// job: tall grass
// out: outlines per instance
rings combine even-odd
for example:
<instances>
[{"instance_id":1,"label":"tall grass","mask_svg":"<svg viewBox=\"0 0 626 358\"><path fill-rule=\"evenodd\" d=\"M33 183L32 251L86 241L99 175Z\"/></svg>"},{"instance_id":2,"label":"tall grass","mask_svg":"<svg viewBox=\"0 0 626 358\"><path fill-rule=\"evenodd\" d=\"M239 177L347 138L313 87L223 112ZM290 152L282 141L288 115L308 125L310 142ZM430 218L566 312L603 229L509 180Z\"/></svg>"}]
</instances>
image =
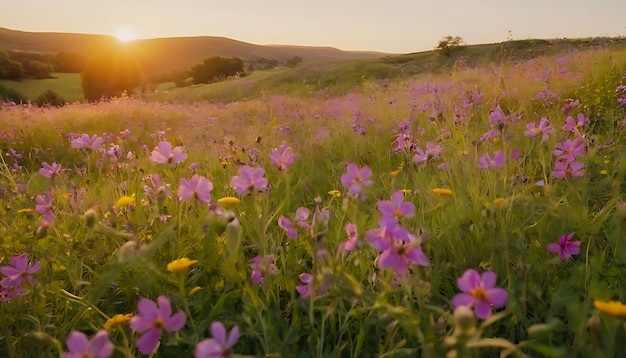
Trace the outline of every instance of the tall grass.
<instances>
[{"instance_id":1,"label":"tall grass","mask_svg":"<svg viewBox=\"0 0 626 358\"><path fill-rule=\"evenodd\" d=\"M72 330L94 336L115 314L136 314L139 299L165 296L188 317L182 331L164 333L154 356L191 356L197 343L210 336L211 322L220 321L229 329L238 325L242 335L230 352L238 355L315 357L402 356L619 356L625 352L623 313L606 314L594 307L594 301L625 301L624 276L626 253L621 239L626 218L624 128L625 108L617 102L626 62L623 53L597 50L564 57L546 57L514 64L498 63L479 67L458 63L450 74L422 75L403 80L380 82L367 77L332 95L318 87L305 97L267 93L245 100L221 102L147 102L134 98L54 109L15 107L0 110L2 159L1 182L0 263L7 266L9 258L22 253L42 265L28 294L0 303L1 349L3 356L35 357L60 355ZM409 272L403 276L384 266L366 231L380 227L378 205L399 190L415 207L415 215L400 219L428 258L430 266L409 265ZM485 321L451 306L451 299L460 292L456 280L469 269L497 274L495 285L508 291L508 302ZM567 116L581 113L591 121L577 128L586 149L576 160L585 164L583 177L557 178L553 173L557 159L553 153L557 145L578 135L562 129ZM179 183L195 174L207 177L213 184L211 205L178 200ZM270 188L240 196L229 182L245 165L264 168ZM137 356L137 333L124 322L107 331L117 356ZM363 187L363 198L351 196L341 180L348 163L371 168L373 185ZM148 158L162 139L183 148L189 157L181 164L157 164ZM292 221L299 206L309 209L311 230L300 230L297 238L289 239L278 223L281 215ZM580 244L580 253L563 260L546 247L571 232ZM284 141L297 154L293 166L281 171L270 163L269 154ZM54 223L47 228L35 207L35 197L52 191ZM274 254L275 271L265 262L263 286L252 284L250 259ZM104 136L101 150L75 149L70 144L71 133ZM547 117L555 130L544 138L524 136L528 125ZM153 198L143 189L157 173L172 193ZM340 251L348 222L357 225L358 243L354 251ZM507 156L502 167L480 169L479 157L501 151ZM63 169L52 181L38 173L44 161L60 163ZM197 261L181 274L168 271L167 264L184 256ZM443 150L419 163L412 158L429 143ZM301 273L312 274L311 298L300 297ZM489 119L496 107L512 119L499 123ZM395 150L398 137L403 134L413 145ZM215 204L222 197L238 197L238 205ZM122 154L116 161L105 152L118 145ZM581 104L564 113L560 108L576 99ZM293 91L304 84L294 76ZM320 81L342 81L340 77Z\"/></svg>"}]
</instances>

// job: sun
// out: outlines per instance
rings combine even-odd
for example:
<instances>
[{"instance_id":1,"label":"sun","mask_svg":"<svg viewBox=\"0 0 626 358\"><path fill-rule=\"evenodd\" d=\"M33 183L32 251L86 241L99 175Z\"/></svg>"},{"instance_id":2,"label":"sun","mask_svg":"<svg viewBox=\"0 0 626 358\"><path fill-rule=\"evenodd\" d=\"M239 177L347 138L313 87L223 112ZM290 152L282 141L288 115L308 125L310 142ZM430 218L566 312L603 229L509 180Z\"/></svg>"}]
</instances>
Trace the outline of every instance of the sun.
<instances>
[{"instance_id":1,"label":"sun","mask_svg":"<svg viewBox=\"0 0 626 358\"><path fill-rule=\"evenodd\" d=\"M132 29L126 28L121 28L116 31L114 35L119 41L127 43L136 39L136 34Z\"/></svg>"}]
</instances>

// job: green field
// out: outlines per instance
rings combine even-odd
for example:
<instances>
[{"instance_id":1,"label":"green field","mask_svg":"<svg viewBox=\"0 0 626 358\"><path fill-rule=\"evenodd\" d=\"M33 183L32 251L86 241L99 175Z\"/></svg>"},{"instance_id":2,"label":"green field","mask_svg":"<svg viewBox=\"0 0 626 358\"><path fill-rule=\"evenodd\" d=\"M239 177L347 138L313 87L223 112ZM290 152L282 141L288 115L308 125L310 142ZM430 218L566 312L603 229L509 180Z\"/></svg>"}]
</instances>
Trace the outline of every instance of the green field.
<instances>
[{"instance_id":1,"label":"green field","mask_svg":"<svg viewBox=\"0 0 626 358\"><path fill-rule=\"evenodd\" d=\"M164 83L156 93L93 103L76 103L61 107L5 106L0 113L0 357L57 357L69 351L78 356L135 357L516 357L626 357L626 74L626 54L622 48L568 48L527 58L514 58L508 47L491 60L481 57L449 58L414 53L401 58L343 62L255 72L242 78L179 89Z\"/></svg>"},{"instance_id":2,"label":"green field","mask_svg":"<svg viewBox=\"0 0 626 358\"><path fill-rule=\"evenodd\" d=\"M83 101L83 95L81 81L81 75L74 73L52 73L53 78L37 80L33 79L27 79L20 81L0 80L0 85L13 89L32 101L36 99L39 95L49 90L56 92L64 98L68 102Z\"/></svg>"}]
</instances>

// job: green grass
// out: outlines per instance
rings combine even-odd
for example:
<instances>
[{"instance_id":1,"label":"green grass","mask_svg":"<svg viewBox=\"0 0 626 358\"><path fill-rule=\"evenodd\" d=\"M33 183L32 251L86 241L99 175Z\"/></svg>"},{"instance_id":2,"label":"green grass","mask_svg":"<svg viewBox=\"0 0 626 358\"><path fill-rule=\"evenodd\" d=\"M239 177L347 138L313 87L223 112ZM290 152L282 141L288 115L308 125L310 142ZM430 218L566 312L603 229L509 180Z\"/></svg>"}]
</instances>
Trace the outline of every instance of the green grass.
<instances>
[{"instance_id":1,"label":"green grass","mask_svg":"<svg viewBox=\"0 0 626 358\"><path fill-rule=\"evenodd\" d=\"M191 356L197 343L211 336L210 323L222 321L229 330L238 325L242 335L231 351L239 355L275 357L440 356L495 357L507 350L515 357L615 357L625 353L623 320L594 308L594 301L626 301L625 281L626 251L622 238L626 227L626 109L617 102L626 60L624 52L605 48L572 53L566 62L555 53L531 62L496 62L481 66L459 66L416 75L388 71L401 65L375 62L337 63L323 68L277 69L222 83L172 90L160 89L149 102L138 98L123 98L96 104L78 104L56 109L10 108L0 111L0 185L0 266L8 265L9 258L22 253L42 265L28 294L0 304L0 354L17 357L59 356L71 331L81 331L91 337L115 314L137 313L138 300L167 296L175 312L184 311L188 322L179 332L164 332L154 356ZM420 247L430 262L428 267L409 262L407 274L401 275L385 261L381 242L373 236L381 225L380 203L398 192L415 207L414 215L399 216L398 223L412 234L388 244L399 256ZM495 286L508 291L508 299L487 321L451 307L451 301L460 291L456 280L469 269L497 274ZM557 159L552 152L558 144L577 135L562 129L567 114L560 107L573 99L582 103L568 114L582 113L592 121L577 128L584 135L585 151L575 159L585 165L583 177L557 178L553 173ZM230 181L246 166L263 169L270 188L244 195L234 190ZM195 174L212 182L211 205L179 199L178 188ZM127 322L108 330L117 357L138 356L137 337ZM342 183L348 162L371 169L371 185L364 185L362 198L353 197ZM154 163L149 156L161 139L183 148L188 158L180 164ZM546 247L572 232L581 252L563 260ZM297 155L292 166L281 171L270 162L269 154L284 142ZM77 149L71 147L68 133L105 136L101 150ZM38 195L52 194L54 223L46 229L35 206ZM287 237L281 216L295 222L299 207L310 211L295 240ZM274 266L264 263L264 285L253 285L251 258L274 255ZM554 129L546 138L524 136L525 129L545 116ZM348 238L345 228L350 223L357 225L358 248L347 253L338 249ZM505 152L504 166L481 170L479 157ZM522 119L499 124L490 121L490 113L497 103L507 116L518 112ZM183 257L198 261L182 274L168 271L168 263ZM43 161L60 163L63 169L51 180L39 174ZM312 274L312 298L302 299L302 273ZM433 145L442 148L420 163L413 157ZM535 97L546 88L560 95L548 103ZM164 181L154 196L143 189L152 185L155 174ZM397 139L402 132L413 145L396 151ZM217 200L236 196L240 203L228 207ZM498 133L497 139L481 140L490 129ZM120 148L121 156L112 158L106 151ZM451 195L439 195L433 189L449 189Z\"/></svg>"},{"instance_id":2,"label":"green grass","mask_svg":"<svg viewBox=\"0 0 626 358\"><path fill-rule=\"evenodd\" d=\"M27 79L20 81L0 80L0 85L14 89L30 100L33 101L41 94L49 90L53 91L59 94L68 102L83 101L83 96L81 80L81 75L73 73L52 73L53 78L37 80L33 79Z\"/></svg>"}]
</instances>

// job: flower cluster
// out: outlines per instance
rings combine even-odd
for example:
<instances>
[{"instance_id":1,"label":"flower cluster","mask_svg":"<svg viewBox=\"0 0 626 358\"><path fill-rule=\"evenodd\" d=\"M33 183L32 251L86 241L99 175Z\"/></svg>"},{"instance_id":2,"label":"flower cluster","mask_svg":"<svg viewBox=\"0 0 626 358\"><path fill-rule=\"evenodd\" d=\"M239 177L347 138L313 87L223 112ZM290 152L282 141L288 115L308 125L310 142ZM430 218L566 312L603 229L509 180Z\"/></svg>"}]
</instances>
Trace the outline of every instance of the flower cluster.
<instances>
[{"instance_id":1,"label":"flower cluster","mask_svg":"<svg viewBox=\"0 0 626 358\"><path fill-rule=\"evenodd\" d=\"M28 256L25 254L21 254L10 258L10 265L0 267L0 273L6 277L2 278L0 281L0 302L7 302L16 297L26 295L29 291L23 287L23 283L33 286L37 285L38 282L31 276L40 270L41 264L38 262L34 264L30 263Z\"/></svg>"}]
</instances>

